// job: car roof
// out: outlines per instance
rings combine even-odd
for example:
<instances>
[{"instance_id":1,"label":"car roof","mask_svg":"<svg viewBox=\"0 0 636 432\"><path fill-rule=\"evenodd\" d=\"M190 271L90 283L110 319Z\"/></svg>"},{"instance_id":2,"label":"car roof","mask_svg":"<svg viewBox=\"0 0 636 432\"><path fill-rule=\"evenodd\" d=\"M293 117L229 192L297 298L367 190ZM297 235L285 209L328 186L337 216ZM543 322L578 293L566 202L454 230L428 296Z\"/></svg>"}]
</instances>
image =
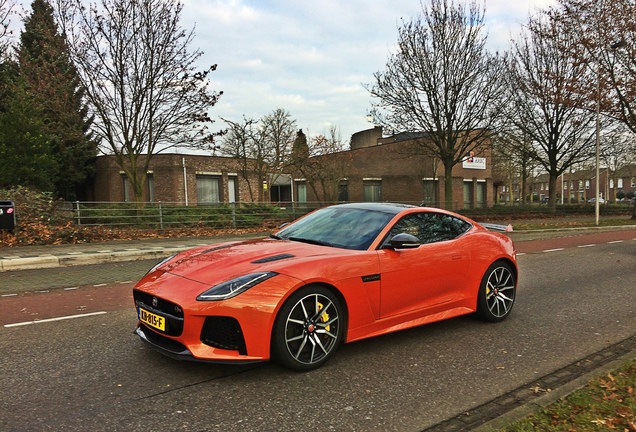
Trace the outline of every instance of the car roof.
<instances>
[{"instance_id":1,"label":"car roof","mask_svg":"<svg viewBox=\"0 0 636 432\"><path fill-rule=\"evenodd\" d=\"M405 204L382 202L367 202L363 203L354 203L340 204L331 207L357 209L381 212L387 213L395 215L407 209L412 208L418 208L416 206Z\"/></svg>"}]
</instances>

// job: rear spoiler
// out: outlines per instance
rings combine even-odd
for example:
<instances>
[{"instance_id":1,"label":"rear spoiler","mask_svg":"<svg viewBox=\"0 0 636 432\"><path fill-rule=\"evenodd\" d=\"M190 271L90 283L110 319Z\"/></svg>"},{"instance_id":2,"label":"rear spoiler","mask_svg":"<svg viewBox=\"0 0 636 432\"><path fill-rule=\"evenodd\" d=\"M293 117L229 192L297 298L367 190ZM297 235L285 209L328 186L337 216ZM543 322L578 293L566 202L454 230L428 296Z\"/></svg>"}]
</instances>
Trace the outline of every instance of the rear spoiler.
<instances>
[{"instance_id":1,"label":"rear spoiler","mask_svg":"<svg viewBox=\"0 0 636 432\"><path fill-rule=\"evenodd\" d=\"M479 224L488 229L493 230L508 232L513 232L513 228L511 224L506 225L487 223L481 223Z\"/></svg>"}]
</instances>

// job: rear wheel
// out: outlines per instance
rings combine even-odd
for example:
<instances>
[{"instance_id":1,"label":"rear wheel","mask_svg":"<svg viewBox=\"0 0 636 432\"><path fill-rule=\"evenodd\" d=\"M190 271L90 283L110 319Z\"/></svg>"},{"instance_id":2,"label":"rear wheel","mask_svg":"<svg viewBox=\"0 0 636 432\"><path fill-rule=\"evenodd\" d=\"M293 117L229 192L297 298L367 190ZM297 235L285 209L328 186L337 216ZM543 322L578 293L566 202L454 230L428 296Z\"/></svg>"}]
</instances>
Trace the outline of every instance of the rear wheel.
<instances>
[{"instance_id":1,"label":"rear wheel","mask_svg":"<svg viewBox=\"0 0 636 432\"><path fill-rule=\"evenodd\" d=\"M297 371L305 371L317 368L326 362L332 355L340 343L343 336L344 317L339 299L327 288L320 286L308 286L291 295L280 310L275 323L272 336L272 352L274 360L284 366Z\"/></svg>"},{"instance_id":2,"label":"rear wheel","mask_svg":"<svg viewBox=\"0 0 636 432\"><path fill-rule=\"evenodd\" d=\"M479 292L477 306L477 312L479 316L485 320L492 322L497 322L506 318L509 314L513 306L516 294L516 283L514 274L510 266L503 262L494 262L488 269L482 279Z\"/></svg>"}]
</instances>

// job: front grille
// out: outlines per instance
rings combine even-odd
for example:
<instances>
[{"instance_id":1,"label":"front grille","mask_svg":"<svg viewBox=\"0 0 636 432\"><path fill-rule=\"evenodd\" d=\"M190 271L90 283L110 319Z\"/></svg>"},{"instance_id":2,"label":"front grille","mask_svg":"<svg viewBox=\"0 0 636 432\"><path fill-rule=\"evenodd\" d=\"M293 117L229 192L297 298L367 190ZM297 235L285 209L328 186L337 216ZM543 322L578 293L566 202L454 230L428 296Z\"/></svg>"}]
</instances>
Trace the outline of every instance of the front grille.
<instances>
[{"instance_id":1,"label":"front grille","mask_svg":"<svg viewBox=\"0 0 636 432\"><path fill-rule=\"evenodd\" d=\"M151 328L155 331L172 336L180 336L183 330L183 325L184 317L182 308L178 305L169 301L138 290L133 290L133 296L137 307L141 307L150 312L164 317L166 321L166 329L162 333L159 329ZM156 306L153 305L155 298L156 300Z\"/></svg>"},{"instance_id":2,"label":"front grille","mask_svg":"<svg viewBox=\"0 0 636 432\"><path fill-rule=\"evenodd\" d=\"M236 319L231 317L215 316L210 316L205 319L200 338L203 343L213 347L228 350L237 351L242 355L247 355L244 337L240 325Z\"/></svg>"}]
</instances>

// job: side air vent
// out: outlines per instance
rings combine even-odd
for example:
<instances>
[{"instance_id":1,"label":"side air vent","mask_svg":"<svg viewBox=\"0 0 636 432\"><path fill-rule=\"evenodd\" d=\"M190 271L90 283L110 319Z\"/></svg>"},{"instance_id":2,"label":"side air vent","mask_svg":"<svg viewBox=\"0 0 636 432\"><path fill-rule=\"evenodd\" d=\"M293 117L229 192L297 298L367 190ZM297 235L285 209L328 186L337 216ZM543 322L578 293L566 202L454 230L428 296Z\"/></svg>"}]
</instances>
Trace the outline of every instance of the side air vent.
<instances>
[{"instance_id":1,"label":"side air vent","mask_svg":"<svg viewBox=\"0 0 636 432\"><path fill-rule=\"evenodd\" d=\"M281 255L276 255L260 259L252 262L254 264L258 264L267 263L280 260L296 257L294 255L288 254L279 254Z\"/></svg>"}]
</instances>

